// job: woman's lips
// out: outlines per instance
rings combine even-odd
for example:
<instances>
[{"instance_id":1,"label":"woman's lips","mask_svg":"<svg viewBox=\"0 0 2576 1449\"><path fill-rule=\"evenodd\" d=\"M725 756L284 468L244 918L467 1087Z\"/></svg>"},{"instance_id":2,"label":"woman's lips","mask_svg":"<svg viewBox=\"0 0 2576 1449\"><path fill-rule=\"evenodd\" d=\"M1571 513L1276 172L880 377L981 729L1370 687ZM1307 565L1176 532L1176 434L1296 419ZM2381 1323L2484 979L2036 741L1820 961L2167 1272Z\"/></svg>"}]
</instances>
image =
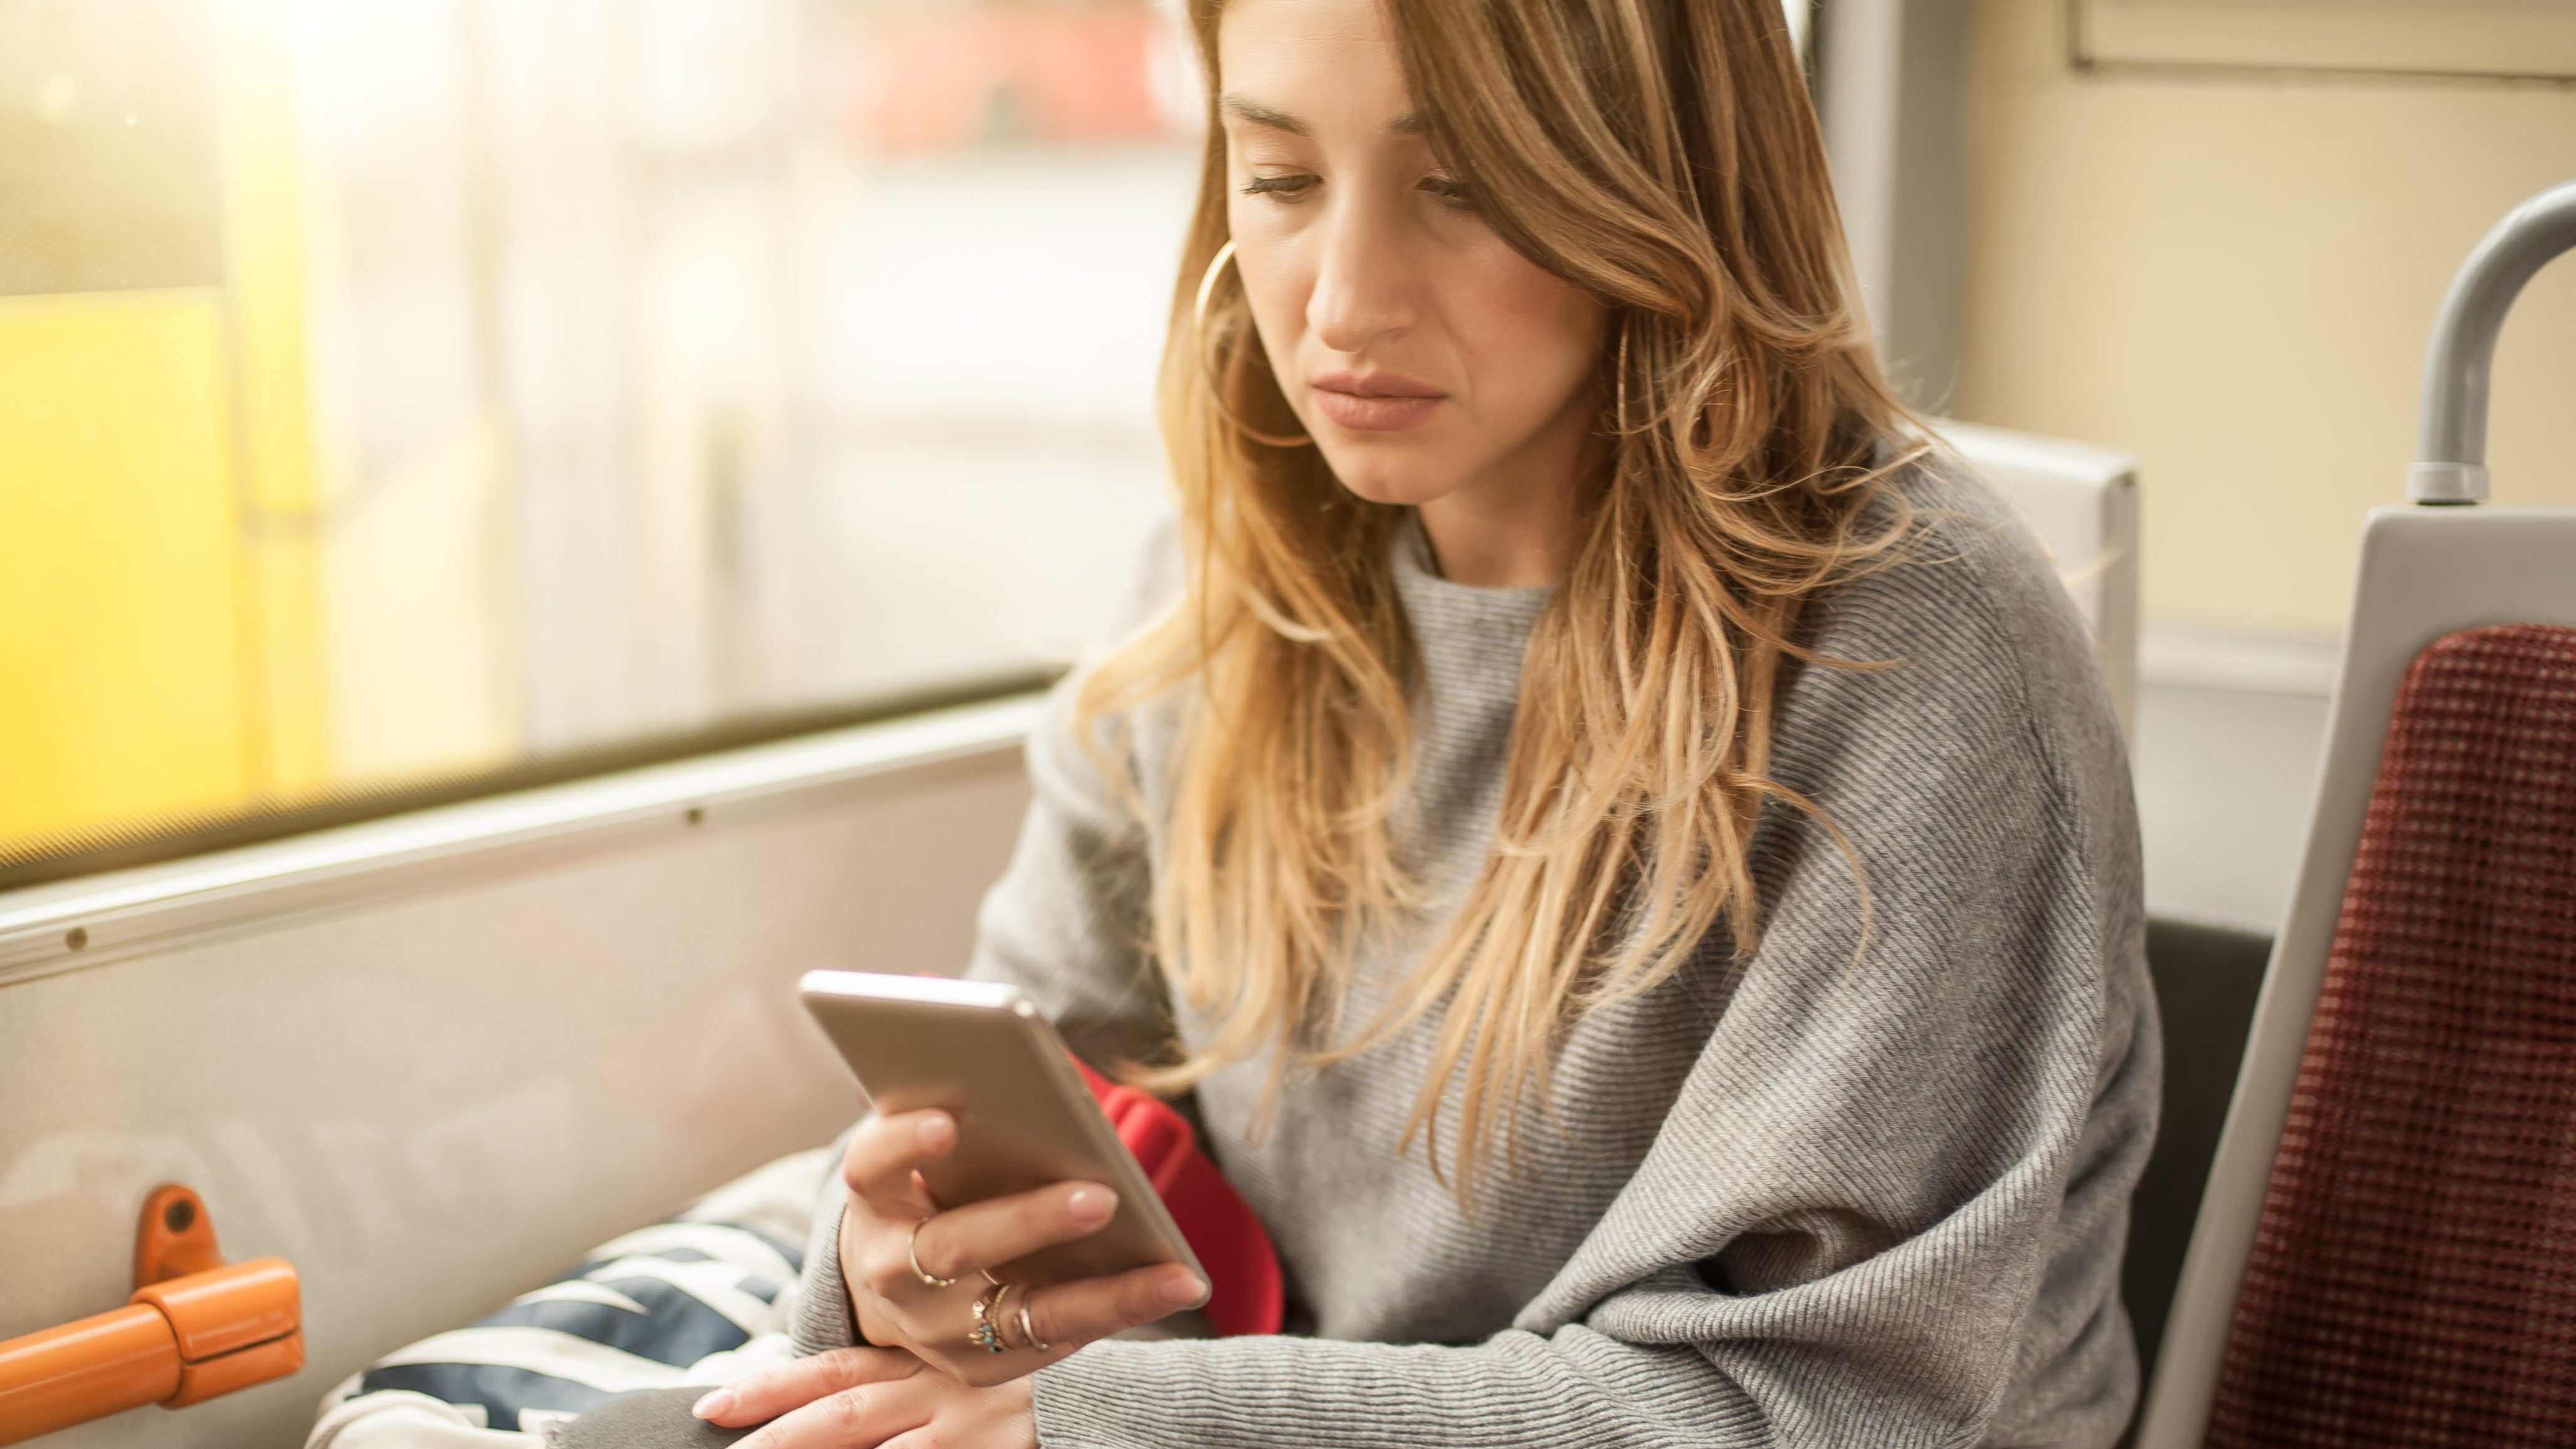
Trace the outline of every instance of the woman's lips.
<instances>
[{"instance_id":1,"label":"woman's lips","mask_svg":"<svg viewBox=\"0 0 2576 1449\"><path fill-rule=\"evenodd\" d=\"M1428 420L1448 396L1438 388L1400 375L1381 372L1362 374L1339 370L1319 374L1310 380L1315 406L1328 420L1348 429L1371 431L1395 431L1418 425Z\"/></svg>"}]
</instances>

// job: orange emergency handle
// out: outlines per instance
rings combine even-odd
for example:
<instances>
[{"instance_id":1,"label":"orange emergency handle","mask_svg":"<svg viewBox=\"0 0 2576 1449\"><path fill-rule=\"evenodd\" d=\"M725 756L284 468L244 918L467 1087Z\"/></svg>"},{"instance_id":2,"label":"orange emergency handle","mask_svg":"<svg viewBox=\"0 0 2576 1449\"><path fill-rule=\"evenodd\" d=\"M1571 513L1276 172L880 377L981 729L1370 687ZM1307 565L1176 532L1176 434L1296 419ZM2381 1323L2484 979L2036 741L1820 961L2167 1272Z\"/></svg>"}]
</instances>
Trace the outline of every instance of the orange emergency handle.
<instances>
[{"instance_id":1,"label":"orange emergency handle","mask_svg":"<svg viewBox=\"0 0 2576 1449\"><path fill-rule=\"evenodd\" d=\"M123 1308L0 1343L0 1446L152 1403L175 1409L296 1372L303 1364L299 1282L295 1269L283 1259L265 1258L231 1265L222 1262L201 1200L188 1187L159 1187L147 1200L137 1240L135 1293Z\"/></svg>"}]
</instances>

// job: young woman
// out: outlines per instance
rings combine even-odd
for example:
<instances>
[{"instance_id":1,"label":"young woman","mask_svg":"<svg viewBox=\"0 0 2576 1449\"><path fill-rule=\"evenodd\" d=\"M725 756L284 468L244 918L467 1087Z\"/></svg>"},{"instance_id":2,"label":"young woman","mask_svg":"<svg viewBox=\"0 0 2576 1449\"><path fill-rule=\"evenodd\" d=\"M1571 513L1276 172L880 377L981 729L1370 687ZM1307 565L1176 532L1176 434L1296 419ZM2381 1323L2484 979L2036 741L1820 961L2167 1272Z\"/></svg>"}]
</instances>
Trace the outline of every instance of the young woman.
<instances>
[{"instance_id":1,"label":"young woman","mask_svg":"<svg viewBox=\"0 0 2576 1449\"><path fill-rule=\"evenodd\" d=\"M2136 1396L2135 1354L2116 1290L2129 1193L2151 1138L2157 1061L2126 766L2088 639L2057 582L1973 482L1938 467L1877 375L1850 294L1819 137L1774 0L1192 0L1215 122L1164 375L1180 525L1148 572L1145 616L1118 651L1069 680L1029 754L1036 796L1013 866L986 903L974 972L1026 988L1090 1060L1195 1098L1210 1149L1272 1231L1290 1282L1297 1332L1261 1338L1097 1341L1197 1300L1203 1287L1179 1265L1030 1291L994 1353L972 1341L985 1268L1100 1226L1113 1200L1086 1183L942 1213L913 1184L957 1132L941 1113L875 1118L856 1131L804 1284L802 1359L708 1395L701 1417L763 1428L746 1446L1435 1444L2110 1445Z\"/></svg>"}]
</instances>

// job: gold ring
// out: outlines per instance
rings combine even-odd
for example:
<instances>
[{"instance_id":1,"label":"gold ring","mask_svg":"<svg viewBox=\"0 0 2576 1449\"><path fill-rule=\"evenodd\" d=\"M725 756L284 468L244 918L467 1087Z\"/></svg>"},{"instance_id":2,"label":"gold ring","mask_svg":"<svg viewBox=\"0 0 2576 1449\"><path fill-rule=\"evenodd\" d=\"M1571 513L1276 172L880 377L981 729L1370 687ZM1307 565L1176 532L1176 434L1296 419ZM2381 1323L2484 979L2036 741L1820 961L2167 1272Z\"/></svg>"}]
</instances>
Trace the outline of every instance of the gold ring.
<instances>
[{"instance_id":1,"label":"gold ring","mask_svg":"<svg viewBox=\"0 0 2576 1449\"><path fill-rule=\"evenodd\" d=\"M1003 1307L1011 1290L1022 1285L1000 1283L997 1279L988 1316L996 1327L996 1335L1004 1348L1012 1347L1008 1340L1008 1329L1010 1317Z\"/></svg>"},{"instance_id":2,"label":"gold ring","mask_svg":"<svg viewBox=\"0 0 2576 1449\"><path fill-rule=\"evenodd\" d=\"M917 1248L918 1234L930 1219L926 1218L917 1221L912 1230L908 1242L908 1257L911 1270L923 1285L933 1288L945 1288L953 1285L959 1280L953 1277L943 1278L934 1276L922 1267L918 1259Z\"/></svg>"},{"instance_id":3,"label":"gold ring","mask_svg":"<svg viewBox=\"0 0 2576 1449\"><path fill-rule=\"evenodd\" d=\"M1010 1285L997 1283L977 1297L973 1305L974 1326L968 1337L974 1345L994 1354L1000 1354L1005 1348L993 1311L1001 1296L1008 1291Z\"/></svg>"},{"instance_id":4,"label":"gold ring","mask_svg":"<svg viewBox=\"0 0 2576 1449\"><path fill-rule=\"evenodd\" d=\"M1021 1304L1017 1312L1017 1322L1025 1340L1025 1347L1040 1353L1050 1352L1052 1346L1039 1339L1034 1330L1031 1314L1029 1293L1024 1288Z\"/></svg>"}]
</instances>

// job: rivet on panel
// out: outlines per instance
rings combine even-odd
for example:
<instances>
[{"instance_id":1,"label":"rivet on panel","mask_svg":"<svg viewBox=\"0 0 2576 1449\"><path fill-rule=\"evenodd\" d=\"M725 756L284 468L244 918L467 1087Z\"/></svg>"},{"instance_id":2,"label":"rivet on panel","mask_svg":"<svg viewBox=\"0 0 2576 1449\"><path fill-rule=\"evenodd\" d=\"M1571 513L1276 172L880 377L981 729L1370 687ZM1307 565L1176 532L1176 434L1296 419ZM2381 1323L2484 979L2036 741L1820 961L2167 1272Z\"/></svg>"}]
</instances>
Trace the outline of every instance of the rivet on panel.
<instances>
[{"instance_id":1,"label":"rivet on panel","mask_svg":"<svg viewBox=\"0 0 2576 1449\"><path fill-rule=\"evenodd\" d=\"M85 927L75 927L65 934L65 943L68 949L75 951L83 950L88 945L89 935Z\"/></svg>"}]
</instances>

